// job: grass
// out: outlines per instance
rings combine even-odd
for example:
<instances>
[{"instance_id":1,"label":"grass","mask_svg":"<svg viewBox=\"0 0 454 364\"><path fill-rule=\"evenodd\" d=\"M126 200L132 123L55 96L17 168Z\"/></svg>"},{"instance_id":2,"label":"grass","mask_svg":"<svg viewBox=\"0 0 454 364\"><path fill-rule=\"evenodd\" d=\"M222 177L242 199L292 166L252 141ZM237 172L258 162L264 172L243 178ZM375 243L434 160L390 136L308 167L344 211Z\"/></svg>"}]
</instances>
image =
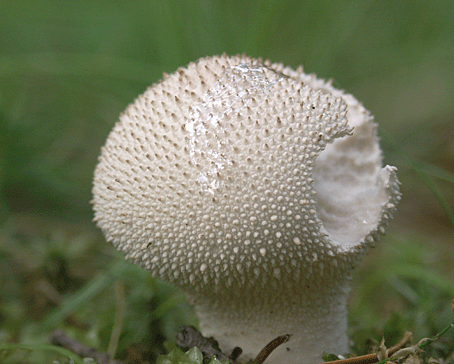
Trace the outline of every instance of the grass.
<instances>
[{"instance_id":1,"label":"grass","mask_svg":"<svg viewBox=\"0 0 454 364\"><path fill-rule=\"evenodd\" d=\"M8 0L0 2L0 187L0 361L8 363L51 363L53 359L63 362L72 356L47 346L50 331L60 327L76 339L131 363L138 358L154 361L179 325L197 323L180 292L154 279L137 267L123 263L122 257L104 239L91 221L91 180L98 153L121 110L163 74L205 55L245 53L294 66L304 64L306 72L314 72L324 78L333 78L336 86L354 94L376 115L386 163L397 166L404 196L387 235L355 274L350 307L351 337L359 354L384 335L390 346L408 329L418 338L433 336L453 320L449 305L454 295L454 142L454 69L452 65L454 46L452 27L454 7L451 1L292 1L159 1L155 0L64 2L53 0ZM450 331L439 342L430 345L430 353L440 357L452 356L454 337Z\"/></svg>"}]
</instances>

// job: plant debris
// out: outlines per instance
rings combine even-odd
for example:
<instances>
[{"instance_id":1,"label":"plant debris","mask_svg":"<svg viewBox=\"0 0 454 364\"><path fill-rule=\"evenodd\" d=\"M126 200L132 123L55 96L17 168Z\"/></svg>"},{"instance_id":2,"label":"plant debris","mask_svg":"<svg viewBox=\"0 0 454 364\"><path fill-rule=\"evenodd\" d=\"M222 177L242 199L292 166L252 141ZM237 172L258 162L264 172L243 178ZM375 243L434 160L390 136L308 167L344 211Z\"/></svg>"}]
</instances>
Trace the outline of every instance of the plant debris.
<instances>
[{"instance_id":1,"label":"plant debris","mask_svg":"<svg viewBox=\"0 0 454 364\"><path fill-rule=\"evenodd\" d=\"M177 347L183 351L186 351L196 346L201 352L205 360L209 361L214 355L220 360L228 359L231 363L235 363L230 358L221 351L217 342L213 337L206 338L195 328L191 326L184 326L177 332L176 337L176 343Z\"/></svg>"},{"instance_id":2,"label":"plant debris","mask_svg":"<svg viewBox=\"0 0 454 364\"><path fill-rule=\"evenodd\" d=\"M213 337L206 338L195 328L191 326L183 326L176 336L176 344L179 349L186 351L196 346L201 352L204 358L204 362L208 362L214 355L220 360L228 360L232 364L237 363L237 359L242 352L241 348L237 347L233 349L232 353L229 357L221 351L217 342ZM259 353L254 360L250 361L249 364L262 364L275 349L282 344L290 340L291 335L282 335L269 342Z\"/></svg>"}]
</instances>

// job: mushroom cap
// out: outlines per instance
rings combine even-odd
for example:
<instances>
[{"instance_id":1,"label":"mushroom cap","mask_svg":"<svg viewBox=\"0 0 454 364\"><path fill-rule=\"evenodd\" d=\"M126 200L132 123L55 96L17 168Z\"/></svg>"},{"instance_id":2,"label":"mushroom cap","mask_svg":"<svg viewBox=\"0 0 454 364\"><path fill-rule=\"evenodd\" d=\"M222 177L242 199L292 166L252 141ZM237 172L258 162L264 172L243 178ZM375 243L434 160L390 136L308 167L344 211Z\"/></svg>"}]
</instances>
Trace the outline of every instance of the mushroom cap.
<instances>
[{"instance_id":1,"label":"mushroom cap","mask_svg":"<svg viewBox=\"0 0 454 364\"><path fill-rule=\"evenodd\" d=\"M131 260L151 271L152 275L172 283L189 292L222 292L230 286L262 289L265 285L309 280L321 285L336 280L336 276L348 276L359 260L359 256L375 243L390 217L399 198L398 183L393 166L382 168L381 154L372 117L357 100L312 75L276 64L243 56L224 56L199 59L149 88L126 109L108 137L96 168L93 186L95 219L107 238Z\"/></svg>"}]
</instances>

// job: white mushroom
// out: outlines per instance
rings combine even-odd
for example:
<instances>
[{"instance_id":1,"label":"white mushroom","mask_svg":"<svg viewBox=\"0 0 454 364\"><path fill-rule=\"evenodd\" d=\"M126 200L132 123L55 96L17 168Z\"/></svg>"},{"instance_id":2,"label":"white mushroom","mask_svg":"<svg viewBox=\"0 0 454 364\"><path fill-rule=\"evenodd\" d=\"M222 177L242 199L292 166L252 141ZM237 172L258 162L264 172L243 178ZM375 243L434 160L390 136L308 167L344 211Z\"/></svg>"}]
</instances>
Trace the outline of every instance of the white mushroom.
<instances>
[{"instance_id":1,"label":"white mushroom","mask_svg":"<svg viewBox=\"0 0 454 364\"><path fill-rule=\"evenodd\" d=\"M156 277L181 287L195 307L202 334L215 337L226 354L236 346L243 348L242 359L252 358L270 341L279 335L292 334L292 339L272 353L266 363L312 363L320 359L323 351L342 354L348 351L346 303L351 273L384 229L399 199L398 184L394 167L384 167L372 117L355 98L302 71L243 56L224 56L199 59L154 85L129 106L109 135L96 168L93 188L95 219L109 241L126 253L126 258L143 266Z\"/></svg>"}]
</instances>

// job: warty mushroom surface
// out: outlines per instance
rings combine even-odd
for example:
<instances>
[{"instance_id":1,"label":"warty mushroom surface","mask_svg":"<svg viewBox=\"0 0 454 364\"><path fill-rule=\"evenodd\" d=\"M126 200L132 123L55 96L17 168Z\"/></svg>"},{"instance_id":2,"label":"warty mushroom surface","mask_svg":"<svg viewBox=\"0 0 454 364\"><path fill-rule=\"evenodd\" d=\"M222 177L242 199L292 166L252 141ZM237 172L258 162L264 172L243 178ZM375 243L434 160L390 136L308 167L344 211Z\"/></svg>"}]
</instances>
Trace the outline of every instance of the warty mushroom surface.
<instances>
[{"instance_id":1,"label":"warty mushroom surface","mask_svg":"<svg viewBox=\"0 0 454 364\"><path fill-rule=\"evenodd\" d=\"M93 187L95 220L109 241L125 253L127 259L139 264L156 277L180 287L194 306L204 335L215 337L226 354L236 346L243 348L242 359L251 359L270 341L279 335L292 334L291 340L271 354L266 363L312 363L320 360L323 351L342 354L348 352L346 303L351 273L384 230L400 197L394 166L382 167L382 157L372 116L354 97L332 87L330 83L282 65L241 56L228 57L224 55L204 58L183 68L148 89L126 109L108 137L96 168Z\"/></svg>"}]
</instances>

